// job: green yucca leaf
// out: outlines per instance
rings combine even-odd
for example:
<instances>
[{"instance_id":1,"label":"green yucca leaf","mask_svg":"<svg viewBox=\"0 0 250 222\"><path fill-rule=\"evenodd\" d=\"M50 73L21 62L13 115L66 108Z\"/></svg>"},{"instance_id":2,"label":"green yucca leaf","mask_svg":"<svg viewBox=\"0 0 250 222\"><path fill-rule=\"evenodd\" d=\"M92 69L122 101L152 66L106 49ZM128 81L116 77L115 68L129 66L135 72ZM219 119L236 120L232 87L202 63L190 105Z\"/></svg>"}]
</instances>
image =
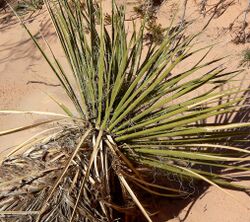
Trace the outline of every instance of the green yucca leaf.
<instances>
[{"instance_id":1,"label":"green yucca leaf","mask_svg":"<svg viewBox=\"0 0 250 222\"><path fill-rule=\"evenodd\" d=\"M232 150L240 152L249 154L250 152L249 150L244 149L231 146L222 145L214 144L203 143L191 144L185 143L180 145L168 144L164 144L164 141L158 141L158 143L153 141L152 140L150 144L145 143L145 144L129 145L128 149L129 148L133 148L134 149L143 147L146 148L155 148L173 150L177 150L178 148L181 150L185 149L189 150L193 148L195 150L197 150L199 148L205 148L206 151L213 150L217 150L218 152L218 149L227 150ZM123 147L126 148L127 144Z\"/></svg>"},{"instance_id":2,"label":"green yucca leaf","mask_svg":"<svg viewBox=\"0 0 250 222\"><path fill-rule=\"evenodd\" d=\"M130 132L128 131L134 130L138 128L149 126L152 124L157 123L162 120L165 120L173 116L176 116L185 112L183 111L187 111L193 107L194 107L203 103L207 103L210 100L218 99L222 94L218 93L219 94L205 94L204 96L200 96L197 98L195 98L181 104L173 105L169 108L166 108L162 114L162 112L154 118L152 115L151 119L141 122L134 126L128 128L124 130L116 131L115 131L117 135L119 135L125 132ZM209 109L201 110L200 111L190 115L188 116L192 117L192 115L197 115L197 116L205 112L205 113L210 111L214 109L212 107L209 111ZM168 121L169 122L175 121L177 119ZM228 107L227 105L223 104L223 106ZM215 109L218 109L217 105ZM231 103L234 104L234 102ZM163 122L166 123L168 122Z\"/></svg>"},{"instance_id":3,"label":"green yucca leaf","mask_svg":"<svg viewBox=\"0 0 250 222\"><path fill-rule=\"evenodd\" d=\"M241 186L237 184L233 184L222 178L218 178L220 177L220 175L211 173L211 172L208 173L197 170L185 168L177 165L172 165L155 160L149 159L145 159L141 160L142 163L153 167L158 168L185 176L181 178L186 179L189 177L200 180L203 176L206 182L212 183L210 184L214 185L217 184L222 185L233 188L244 189L244 186ZM206 177L207 175L209 179L205 179ZM204 176L202 175L205 175L205 178ZM183 170L186 169L188 170Z\"/></svg>"},{"instance_id":4,"label":"green yucca leaf","mask_svg":"<svg viewBox=\"0 0 250 222\"><path fill-rule=\"evenodd\" d=\"M195 135L189 137L177 138L171 138L171 137L167 139L166 138L159 140L155 140L144 138L131 140L131 143L134 144L182 144L180 145L187 143L201 143L198 141L201 141L205 143L211 142L212 143L228 143L228 138L230 138L230 142L233 143L238 141L239 142L249 142L249 139L242 139L236 138L242 136L246 137L250 133L246 132L238 132L237 130L237 134L236 136L236 132L226 132L220 133L216 132L211 134L211 132L207 132L202 134L199 134L199 136Z\"/></svg>"},{"instance_id":5,"label":"green yucca leaf","mask_svg":"<svg viewBox=\"0 0 250 222\"><path fill-rule=\"evenodd\" d=\"M199 160L214 161L246 161L250 159L248 158L235 158L223 156L218 156L214 153L206 154L208 153L192 152L187 152L179 150L167 150L149 149L141 148L139 149L135 149L136 152L140 153L149 154L155 156L168 156L179 157L180 159L184 158L191 159Z\"/></svg>"},{"instance_id":6,"label":"green yucca leaf","mask_svg":"<svg viewBox=\"0 0 250 222\"><path fill-rule=\"evenodd\" d=\"M170 130L168 129L174 128L178 129L178 128L193 122L200 120L205 119L209 117L228 112L230 109L228 108L225 110L216 111L219 109L231 104L233 104L237 101L233 101L226 104L224 104L220 106L213 107L200 111L186 115L186 116L173 119L166 121L162 124L157 124L159 125L148 129L142 130L139 132L133 133L126 135L118 137L118 139L120 138L124 139L129 139L144 135L149 135L157 133L164 133L165 130ZM231 108L234 109L234 108L235 107Z\"/></svg>"}]
</instances>

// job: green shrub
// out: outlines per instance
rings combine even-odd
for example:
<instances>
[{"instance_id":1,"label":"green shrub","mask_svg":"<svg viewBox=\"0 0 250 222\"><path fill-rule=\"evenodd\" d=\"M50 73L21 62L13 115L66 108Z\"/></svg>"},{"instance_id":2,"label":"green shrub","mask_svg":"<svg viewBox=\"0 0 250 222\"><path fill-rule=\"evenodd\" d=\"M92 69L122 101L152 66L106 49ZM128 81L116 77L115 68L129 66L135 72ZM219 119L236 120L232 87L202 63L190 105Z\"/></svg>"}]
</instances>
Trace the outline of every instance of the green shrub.
<instances>
[{"instance_id":1,"label":"green shrub","mask_svg":"<svg viewBox=\"0 0 250 222\"><path fill-rule=\"evenodd\" d=\"M248 48L249 49L244 50L242 54L242 58L243 57L240 62L239 66L241 66L249 68L250 66L250 49Z\"/></svg>"}]
</instances>

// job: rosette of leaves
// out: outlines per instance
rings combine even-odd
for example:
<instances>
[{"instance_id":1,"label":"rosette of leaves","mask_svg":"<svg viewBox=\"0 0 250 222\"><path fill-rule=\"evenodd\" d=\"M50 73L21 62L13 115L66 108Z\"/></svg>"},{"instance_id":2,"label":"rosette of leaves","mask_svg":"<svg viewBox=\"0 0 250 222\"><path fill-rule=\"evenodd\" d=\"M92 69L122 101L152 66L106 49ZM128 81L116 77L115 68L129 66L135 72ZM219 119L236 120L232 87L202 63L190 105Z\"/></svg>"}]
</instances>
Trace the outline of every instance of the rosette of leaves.
<instances>
[{"instance_id":1,"label":"rosette of leaves","mask_svg":"<svg viewBox=\"0 0 250 222\"><path fill-rule=\"evenodd\" d=\"M22 24L56 75L75 108L76 112L60 102L56 101L65 112L64 114L29 111L12 111L4 110L0 113L11 114L19 113L47 115L57 117L51 120L1 132L4 135L55 121L67 121L68 126L81 132L74 149L69 152L67 160L60 164L61 168L56 175L54 183L46 187L39 204L11 205L6 208L2 208L1 215L28 215L36 221L112 221L116 220L129 221L128 217L132 204L136 205L148 222L152 220L149 213L143 205L135 190L142 189L152 194L167 197L183 197L190 195L189 184L191 180L205 182L227 193L223 187L242 190L250 189L233 182L238 178L227 172L231 170L246 172L250 169L244 163L249 160L250 151L240 146L239 142L247 142L245 135L250 122L213 121L224 115L230 115L242 107L239 89L218 90L240 72L227 72L220 66L220 59L205 61L210 48L196 49L192 47L196 35L183 38L183 29L169 27L165 30L163 41L158 45L153 42L149 45L145 43L144 35L146 18L141 21L139 26L132 22L129 30L125 21L125 11L123 6L119 6L112 2L111 24L105 26L103 8L92 0L86 0L84 8L81 0L73 0L70 4L65 0L45 1L45 4L72 72L66 71L51 49L51 56L47 55L24 23ZM204 50L204 55L190 67L178 72L177 66L185 66L185 61ZM177 182L154 178L156 170L167 175L176 175L182 183L181 189ZM24 145L20 145L7 156L9 157ZM50 159L52 162L60 158L60 151L57 157ZM44 135L45 130L38 135ZM16 221L23 221L19 217Z\"/></svg>"}]
</instances>

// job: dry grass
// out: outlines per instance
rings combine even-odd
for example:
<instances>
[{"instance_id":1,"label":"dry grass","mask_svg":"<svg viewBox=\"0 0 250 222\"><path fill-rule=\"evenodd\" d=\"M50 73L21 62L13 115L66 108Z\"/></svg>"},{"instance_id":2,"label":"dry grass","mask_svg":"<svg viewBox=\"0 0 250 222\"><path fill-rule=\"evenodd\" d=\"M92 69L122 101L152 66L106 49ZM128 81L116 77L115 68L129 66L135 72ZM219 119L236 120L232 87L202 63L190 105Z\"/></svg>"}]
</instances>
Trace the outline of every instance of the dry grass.
<instances>
[{"instance_id":1,"label":"dry grass","mask_svg":"<svg viewBox=\"0 0 250 222\"><path fill-rule=\"evenodd\" d=\"M6 159L0 167L0 211L6 211L4 215L0 215L0 222L23 222L34 221L47 198L53 186L67 164L69 158L79 142L79 137L84 133L78 128L65 128L62 132L56 135L44 142L33 146L27 151L21 155L16 156ZM71 164L66 174L54 192L47 204L40 221L54 221L67 222L71 220L72 209L77 198L79 188L85 173L88 162L90 151L88 148L88 142L90 139L89 137L81 147L75 159ZM108 202L109 200L101 183L95 172L91 172L90 179L85 186L86 188L82 194L79 204L76 210L74 221L106 221L106 218L100 214L100 200L104 200ZM9 215L8 211L13 211Z\"/></svg>"}]
</instances>

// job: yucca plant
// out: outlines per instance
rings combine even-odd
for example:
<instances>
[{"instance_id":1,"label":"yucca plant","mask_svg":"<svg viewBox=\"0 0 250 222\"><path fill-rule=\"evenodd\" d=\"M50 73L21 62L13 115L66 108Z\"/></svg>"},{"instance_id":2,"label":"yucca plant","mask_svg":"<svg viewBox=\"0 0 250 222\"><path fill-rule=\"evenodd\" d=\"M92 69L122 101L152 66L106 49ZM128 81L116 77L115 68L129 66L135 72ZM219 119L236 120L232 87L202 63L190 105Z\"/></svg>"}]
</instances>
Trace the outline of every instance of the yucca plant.
<instances>
[{"instance_id":1,"label":"yucca plant","mask_svg":"<svg viewBox=\"0 0 250 222\"><path fill-rule=\"evenodd\" d=\"M192 192L189 188L190 181L203 181L227 193L223 187L248 191L250 189L233 182L238 180L229 170L248 172L250 167L243 164L249 160L250 151L237 144L246 142L248 122L237 123L214 121L224 115L235 113L241 108L241 92L237 89L220 90L222 86L232 79L239 71L228 72L219 64L221 60L205 61L211 47L196 49L192 47L196 36L184 36L184 30L172 24L166 29L163 40L158 46L153 42L149 45L145 43L144 35L147 18L138 23L125 24L125 9L112 1L111 23L105 26L102 6L91 0L82 1L78 0L45 0L46 6L71 70L67 71L49 48L52 56L47 55L24 23L22 24L56 75L75 108L68 107L53 98L64 111L66 115L34 111L19 111L1 110L2 114L30 114L51 116L55 118L31 125L8 130L0 133L4 135L37 126L47 124L48 128L23 143L2 160L0 211L4 221L34 221L132 221L130 215L136 214L138 221L143 221L133 209L135 204L147 221L152 221L150 212L145 208L137 190L143 190L151 194L171 198L185 197ZM203 51L204 55L190 67L185 68L187 60L195 54ZM175 181L163 179L172 177L179 178ZM62 123L49 128L53 122ZM13 156L18 150L22 155ZM177 67L183 67L179 73Z\"/></svg>"}]
</instances>

